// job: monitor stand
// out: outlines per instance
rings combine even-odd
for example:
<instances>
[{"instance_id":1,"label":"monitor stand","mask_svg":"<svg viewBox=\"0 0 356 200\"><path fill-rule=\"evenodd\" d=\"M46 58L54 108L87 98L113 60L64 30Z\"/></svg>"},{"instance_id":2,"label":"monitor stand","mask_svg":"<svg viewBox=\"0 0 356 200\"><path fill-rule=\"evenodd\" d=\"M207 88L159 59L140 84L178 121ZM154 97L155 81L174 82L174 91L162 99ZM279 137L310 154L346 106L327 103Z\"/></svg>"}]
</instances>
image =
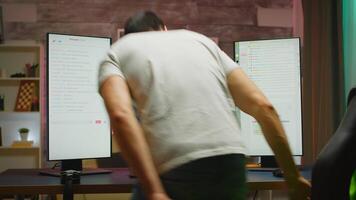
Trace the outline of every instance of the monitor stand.
<instances>
[{"instance_id":1,"label":"monitor stand","mask_svg":"<svg viewBox=\"0 0 356 200\"><path fill-rule=\"evenodd\" d=\"M278 165L276 161L275 156L262 156L260 157L261 161L261 167L264 168L278 168Z\"/></svg>"},{"instance_id":2,"label":"monitor stand","mask_svg":"<svg viewBox=\"0 0 356 200\"><path fill-rule=\"evenodd\" d=\"M42 175L54 176L59 177L61 176L61 172L69 170L73 170L80 171L81 173L81 175L87 175L104 174L113 172L111 170L96 168L84 168L83 170L82 165L82 160L80 159L76 159L74 160L65 160L61 161L61 168L60 170L56 169L44 169L39 172Z\"/></svg>"},{"instance_id":3,"label":"monitor stand","mask_svg":"<svg viewBox=\"0 0 356 200\"><path fill-rule=\"evenodd\" d=\"M261 166L257 167L248 168L249 171L263 171L267 172L269 171L271 172L279 168L278 167L278 166L274 156L260 156L258 157L259 161L260 165Z\"/></svg>"}]
</instances>

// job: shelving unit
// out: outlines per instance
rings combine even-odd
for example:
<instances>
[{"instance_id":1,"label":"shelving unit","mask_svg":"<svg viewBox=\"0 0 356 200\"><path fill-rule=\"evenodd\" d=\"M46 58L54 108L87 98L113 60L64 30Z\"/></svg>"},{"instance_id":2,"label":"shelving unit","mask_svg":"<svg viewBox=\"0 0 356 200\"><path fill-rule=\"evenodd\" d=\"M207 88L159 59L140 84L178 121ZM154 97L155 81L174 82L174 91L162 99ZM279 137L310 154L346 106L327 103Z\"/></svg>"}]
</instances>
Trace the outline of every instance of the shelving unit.
<instances>
[{"instance_id":1,"label":"shelving unit","mask_svg":"<svg viewBox=\"0 0 356 200\"><path fill-rule=\"evenodd\" d=\"M0 110L0 121L2 145L0 148L1 156L7 159L0 159L0 166L12 167L16 162L9 162L9 160L25 157L26 158L21 165L25 167L40 167L41 159L41 150L42 121L41 112L43 99L42 98L43 84L42 82L44 77L41 71L44 66L43 46L34 42L20 41L0 44L0 96L4 96L3 110ZM32 110L26 111L16 111L15 108L20 85L22 81L33 81L35 84L35 92L34 96L38 99L38 106ZM33 140L33 147L27 148L19 148L11 147L13 141L20 139L18 132L18 129L24 127L30 129L28 140ZM38 64L38 66L35 71L28 76L29 74L25 67L27 63L31 65ZM22 73L26 75L26 77L9 77L12 75L17 73ZM13 166L15 168L19 166Z\"/></svg>"},{"instance_id":2,"label":"shelving unit","mask_svg":"<svg viewBox=\"0 0 356 200\"><path fill-rule=\"evenodd\" d=\"M0 172L10 168L39 168L40 166L40 148L38 147L26 147L22 148L4 147L0 147L0 158L1 156L0 164L1 162L0 168Z\"/></svg>"}]
</instances>

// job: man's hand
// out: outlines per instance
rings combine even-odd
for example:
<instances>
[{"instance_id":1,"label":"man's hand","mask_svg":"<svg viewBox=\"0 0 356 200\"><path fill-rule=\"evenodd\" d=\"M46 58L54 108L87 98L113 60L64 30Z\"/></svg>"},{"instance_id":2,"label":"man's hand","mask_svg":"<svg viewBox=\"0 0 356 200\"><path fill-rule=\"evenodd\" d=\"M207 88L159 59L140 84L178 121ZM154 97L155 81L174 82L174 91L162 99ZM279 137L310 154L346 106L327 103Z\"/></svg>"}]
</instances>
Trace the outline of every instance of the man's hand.
<instances>
[{"instance_id":1,"label":"man's hand","mask_svg":"<svg viewBox=\"0 0 356 200\"><path fill-rule=\"evenodd\" d=\"M298 181L289 186L289 195L291 200L306 200L311 199L311 184L307 180L300 176L298 179Z\"/></svg>"},{"instance_id":2,"label":"man's hand","mask_svg":"<svg viewBox=\"0 0 356 200\"><path fill-rule=\"evenodd\" d=\"M171 199L164 193L153 193L148 196L148 200L173 200Z\"/></svg>"}]
</instances>

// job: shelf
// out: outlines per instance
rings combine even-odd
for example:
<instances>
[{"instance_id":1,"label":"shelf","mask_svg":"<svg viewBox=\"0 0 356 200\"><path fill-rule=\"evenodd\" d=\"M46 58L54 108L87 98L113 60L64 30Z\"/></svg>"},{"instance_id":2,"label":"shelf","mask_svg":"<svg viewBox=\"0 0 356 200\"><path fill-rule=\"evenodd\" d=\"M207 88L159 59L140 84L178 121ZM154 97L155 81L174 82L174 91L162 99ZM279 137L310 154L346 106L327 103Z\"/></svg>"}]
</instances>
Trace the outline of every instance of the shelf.
<instances>
[{"instance_id":1,"label":"shelf","mask_svg":"<svg viewBox=\"0 0 356 200\"><path fill-rule=\"evenodd\" d=\"M4 146L0 146L0 150L22 150L26 149L31 150L35 149L33 150L38 150L39 148L38 146L26 147L18 147Z\"/></svg>"},{"instance_id":2,"label":"shelf","mask_svg":"<svg viewBox=\"0 0 356 200\"><path fill-rule=\"evenodd\" d=\"M21 111L23 112L17 111L0 111L0 115L3 114L20 114L35 113L40 113L40 111Z\"/></svg>"},{"instance_id":3,"label":"shelf","mask_svg":"<svg viewBox=\"0 0 356 200\"><path fill-rule=\"evenodd\" d=\"M1 111L0 114L1 121L4 123L13 123L26 124L28 125L29 122L35 120L33 119L39 120L41 115L41 113L37 111L29 112L19 112L5 111Z\"/></svg>"},{"instance_id":4,"label":"shelf","mask_svg":"<svg viewBox=\"0 0 356 200\"><path fill-rule=\"evenodd\" d=\"M17 44L11 45L6 45L2 44L1 46L0 44L0 52L34 52L38 53L40 51L41 45L38 44L34 45L15 45Z\"/></svg>"},{"instance_id":5,"label":"shelf","mask_svg":"<svg viewBox=\"0 0 356 200\"><path fill-rule=\"evenodd\" d=\"M38 77L20 77L18 78L0 78L0 81L14 81L29 80L38 80L39 82L40 78Z\"/></svg>"}]
</instances>

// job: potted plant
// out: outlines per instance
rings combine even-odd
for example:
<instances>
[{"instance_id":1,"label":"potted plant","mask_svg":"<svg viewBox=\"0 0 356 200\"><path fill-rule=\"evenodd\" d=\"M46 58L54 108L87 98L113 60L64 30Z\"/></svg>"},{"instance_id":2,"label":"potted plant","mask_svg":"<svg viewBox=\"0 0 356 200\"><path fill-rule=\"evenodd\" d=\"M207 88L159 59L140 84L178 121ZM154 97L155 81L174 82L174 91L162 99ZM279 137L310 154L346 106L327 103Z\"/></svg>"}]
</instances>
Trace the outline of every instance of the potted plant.
<instances>
[{"instance_id":1,"label":"potted plant","mask_svg":"<svg viewBox=\"0 0 356 200\"><path fill-rule=\"evenodd\" d=\"M27 128L21 128L18 130L20 135L21 141L27 141L28 137L29 129Z\"/></svg>"}]
</instances>

